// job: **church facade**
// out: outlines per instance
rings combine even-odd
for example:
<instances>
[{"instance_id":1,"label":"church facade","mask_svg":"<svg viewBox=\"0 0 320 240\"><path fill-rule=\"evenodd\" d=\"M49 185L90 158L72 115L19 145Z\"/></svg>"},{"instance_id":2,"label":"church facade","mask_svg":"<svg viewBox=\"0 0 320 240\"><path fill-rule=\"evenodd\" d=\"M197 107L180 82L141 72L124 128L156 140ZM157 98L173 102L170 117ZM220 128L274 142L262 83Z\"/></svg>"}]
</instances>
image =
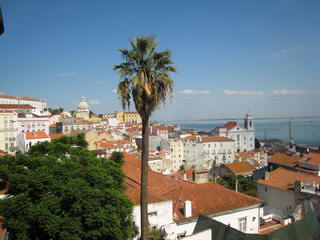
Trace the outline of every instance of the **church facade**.
<instances>
[{"instance_id":1,"label":"church facade","mask_svg":"<svg viewBox=\"0 0 320 240\"><path fill-rule=\"evenodd\" d=\"M212 133L212 135L225 137L233 139L235 142L236 151L239 152L244 152L249 151L255 149L255 129L252 116L248 114L247 113L244 119L244 126L240 125L239 123L234 121L228 122L224 125L220 127L216 127L211 133Z\"/></svg>"}]
</instances>

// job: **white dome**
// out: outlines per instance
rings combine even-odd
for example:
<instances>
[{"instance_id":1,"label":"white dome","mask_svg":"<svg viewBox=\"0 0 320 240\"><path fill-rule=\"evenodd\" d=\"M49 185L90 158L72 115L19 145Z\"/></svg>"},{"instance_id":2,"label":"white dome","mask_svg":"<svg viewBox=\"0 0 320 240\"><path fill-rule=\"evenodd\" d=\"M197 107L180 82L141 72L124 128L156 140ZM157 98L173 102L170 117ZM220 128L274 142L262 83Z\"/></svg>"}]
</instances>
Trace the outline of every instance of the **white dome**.
<instances>
[{"instance_id":1,"label":"white dome","mask_svg":"<svg viewBox=\"0 0 320 240\"><path fill-rule=\"evenodd\" d=\"M78 110L83 111L89 111L89 107L87 102L85 101L85 97L81 97L80 102L78 105Z\"/></svg>"}]
</instances>

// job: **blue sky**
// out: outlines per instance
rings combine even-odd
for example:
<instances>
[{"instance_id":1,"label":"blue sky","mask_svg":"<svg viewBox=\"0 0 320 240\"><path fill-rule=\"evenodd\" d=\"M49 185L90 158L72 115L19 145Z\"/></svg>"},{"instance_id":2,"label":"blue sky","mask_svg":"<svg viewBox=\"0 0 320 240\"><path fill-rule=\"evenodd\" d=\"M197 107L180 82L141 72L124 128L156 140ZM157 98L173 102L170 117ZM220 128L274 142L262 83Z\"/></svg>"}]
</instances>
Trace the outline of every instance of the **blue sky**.
<instances>
[{"instance_id":1,"label":"blue sky","mask_svg":"<svg viewBox=\"0 0 320 240\"><path fill-rule=\"evenodd\" d=\"M50 107L62 107L68 110L75 109L81 96L85 96L94 112L103 113L121 110L117 95L112 92L120 81L111 66L122 62L117 49L129 47L128 39L138 35L155 34L160 43L159 50L168 49L172 50L178 72L171 77L175 80L174 96L164 107L154 114L153 118L163 120L231 117L241 117L249 110L255 116L280 116L319 115L320 85L320 0L235 0L219 1L165 0L161 1L143 0L106 1L102 0L57 0L53 1L39 0L18 1L0 0L4 17L6 32L0 39L0 92L10 95L32 96L46 99Z\"/></svg>"}]
</instances>

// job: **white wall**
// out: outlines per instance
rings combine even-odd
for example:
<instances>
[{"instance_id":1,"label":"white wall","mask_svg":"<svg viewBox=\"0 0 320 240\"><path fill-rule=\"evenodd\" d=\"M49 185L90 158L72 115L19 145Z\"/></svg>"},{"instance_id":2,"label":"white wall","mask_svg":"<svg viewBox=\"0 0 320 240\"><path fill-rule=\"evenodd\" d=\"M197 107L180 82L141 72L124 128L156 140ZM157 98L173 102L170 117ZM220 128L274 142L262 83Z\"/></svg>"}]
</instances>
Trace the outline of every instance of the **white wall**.
<instances>
[{"instance_id":1,"label":"white wall","mask_svg":"<svg viewBox=\"0 0 320 240\"><path fill-rule=\"evenodd\" d=\"M239 209L237 209L233 211L221 213L219 215L215 215L209 216L213 219L218 221L224 224L229 225L234 228L240 230L239 227L239 219L242 218L246 218L247 220L247 229L246 233L257 233L259 232L260 218L259 220L260 216L259 206L255 205L257 206L252 206L247 208ZM184 222L181 222L177 224L178 234L182 234L182 233L186 232L186 235L191 235L193 232L196 225L197 219L195 219L195 220L183 223Z\"/></svg>"},{"instance_id":2,"label":"white wall","mask_svg":"<svg viewBox=\"0 0 320 240\"><path fill-rule=\"evenodd\" d=\"M18 133L27 132L39 131L43 131L47 134L49 134L49 118L47 117L33 117L33 115L31 114L26 114L26 117L22 117L17 119L18 123Z\"/></svg>"},{"instance_id":3,"label":"white wall","mask_svg":"<svg viewBox=\"0 0 320 240\"><path fill-rule=\"evenodd\" d=\"M291 215L295 208L296 207L295 200L294 192L292 191L287 191L272 187L263 185L258 183L257 186L257 192L258 198L265 200L265 203L269 206L275 209L280 210L277 214L282 213L281 215Z\"/></svg>"},{"instance_id":4,"label":"white wall","mask_svg":"<svg viewBox=\"0 0 320 240\"><path fill-rule=\"evenodd\" d=\"M173 210L172 201L170 200L171 201L167 201L155 203L149 203L148 206L148 213L156 213L156 217L153 217L153 219L148 221L153 223L154 218L157 224L155 226L159 229L163 226L169 224L173 222ZM141 206L137 205L133 207L133 219L135 223L135 225L138 227L139 231L141 227L140 220L140 207Z\"/></svg>"},{"instance_id":5,"label":"white wall","mask_svg":"<svg viewBox=\"0 0 320 240\"><path fill-rule=\"evenodd\" d=\"M247 229L246 233L258 233L259 231L259 221L260 215L259 208L260 207L256 206L255 207L244 209L226 214L214 217L212 218L218 221L227 225L230 224L230 226L236 229L240 230L239 227L239 218L247 217Z\"/></svg>"},{"instance_id":6,"label":"white wall","mask_svg":"<svg viewBox=\"0 0 320 240\"><path fill-rule=\"evenodd\" d=\"M13 150L16 146L17 128L17 113L13 112L0 112L0 150L2 150L8 152L12 152L9 150Z\"/></svg>"}]
</instances>

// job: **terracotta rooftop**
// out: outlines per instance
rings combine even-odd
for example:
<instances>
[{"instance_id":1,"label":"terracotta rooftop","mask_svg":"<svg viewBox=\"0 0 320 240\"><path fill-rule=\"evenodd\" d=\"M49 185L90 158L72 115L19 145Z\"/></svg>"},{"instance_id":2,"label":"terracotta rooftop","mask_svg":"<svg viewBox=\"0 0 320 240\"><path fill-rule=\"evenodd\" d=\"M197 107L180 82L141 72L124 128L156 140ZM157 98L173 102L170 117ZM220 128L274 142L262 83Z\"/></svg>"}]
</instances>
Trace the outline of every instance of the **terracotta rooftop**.
<instances>
[{"instance_id":1,"label":"terracotta rooftop","mask_svg":"<svg viewBox=\"0 0 320 240\"><path fill-rule=\"evenodd\" d=\"M277 168L277 169L271 172L268 180L259 179L256 183L276 188L288 191L292 191L294 182L296 181L300 181L308 183L317 182L315 183L320 184L320 177L315 176L310 174L307 174L281 168Z\"/></svg>"},{"instance_id":2,"label":"terracotta rooftop","mask_svg":"<svg viewBox=\"0 0 320 240\"><path fill-rule=\"evenodd\" d=\"M239 174L251 172L255 170L255 168L247 162L245 161L240 161L242 162L238 162L228 163L224 164L229 170L230 171L234 174Z\"/></svg>"},{"instance_id":3,"label":"terracotta rooftop","mask_svg":"<svg viewBox=\"0 0 320 240\"><path fill-rule=\"evenodd\" d=\"M196 218L201 214L207 215L214 214L250 206L262 203L263 201L228 189L218 184L211 182L200 184L195 184L165 176L159 173L154 172L149 169L148 176L148 194L150 203L154 202L167 201L171 200L173 204L174 217L175 221L182 221L186 219L183 214L183 202L189 199L192 203L192 215L191 219ZM140 159L128 153L124 153L125 159L124 169L126 176L127 194L136 206L140 204Z\"/></svg>"},{"instance_id":4,"label":"terracotta rooftop","mask_svg":"<svg viewBox=\"0 0 320 240\"><path fill-rule=\"evenodd\" d=\"M0 109L10 109L8 110L15 109L34 109L36 108L28 104L0 104Z\"/></svg>"},{"instance_id":5,"label":"terracotta rooftop","mask_svg":"<svg viewBox=\"0 0 320 240\"><path fill-rule=\"evenodd\" d=\"M0 113L14 113L14 111L12 110L0 110Z\"/></svg>"},{"instance_id":6,"label":"terracotta rooftop","mask_svg":"<svg viewBox=\"0 0 320 240\"><path fill-rule=\"evenodd\" d=\"M284 166L290 167L294 167L299 163L304 161L305 157L290 156L286 154L277 152L268 159L269 164L270 163L273 163Z\"/></svg>"},{"instance_id":7,"label":"terracotta rooftop","mask_svg":"<svg viewBox=\"0 0 320 240\"><path fill-rule=\"evenodd\" d=\"M224 125L220 128L223 128L230 129L235 127L239 124L238 123L234 121L230 121L228 122Z\"/></svg>"},{"instance_id":8,"label":"terracotta rooftop","mask_svg":"<svg viewBox=\"0 0 320 240\"><path fill-rule=\"evenodd\" d=\"M168 127L160 125L156 125L158 126L152 126L152 128L165 131L165 130L168 131Z\"/></svg>"},{"instance_id":9,"label":"terracotta rooftop","mask_svg":"<svg viewBox=\"0 0 320 240\"><path fill-rule=\"evenodd\" d=\"M43 131L38 131L36 132L27 132L25 133L26 137L26 139L30 140L35 139L42 139L49 138L49 136Z\"/></svg>"},{"instance_id":10,"label":"terracotta rooftop","mask_svg":"<svg viewBox=\"0 0 320 240\"><path fill-rule=\"evenodd\" d=\"M51 140L56 139L67 135L63 134L49 134L49 136Z\"/></svg>"},{"instance_id":11,"label":"terracotta rooftop","mask_svg":"<svg viewBox=\"0 0 320 240\"><path fill-rule=\"evenodd\" d=\"M22 96L9 96L0 94L0 98L5 98L9 99L22 100L33 101L44 102L43 100L35 98Z\"/></svg>"},{"instance_id":12,"label":"terracotta rooftop","mask_svg":"<svg viewBox=\"0 0 320 240\"><path fill-rule=\"evenodd\" d=\"M0 149L0 156L4 156L7 155L7 152L4 151Z\"/></svg>"},{"instance_id":13,"label":"terracotta rooftop","mask_svg":"<svg viewBox=\"0 0 320 240\"><path fill-rule=\"evenodd\" d=\"M235 140L226 137L216 136L211 136L209 137L202 137L202 142L224 142L229 141L233 141Z\"/></svg>"},{"instance_id":14,"label":"terracotta rooftop","mask_svg":"<svg viewBox=\"0 0 320 240\"><path fill-rule=\"evenodd\" d=\"M308 161L305 161L305 163L311 165L319 167L320 165L320 155L319 153L315 153L312 152L308 153L308 154L304 156L304 159Z\"/></svg>"},{"instance_id":15,"label":"terracotta rooftop","mask_svg":"<svg viewBox=\"0 0 320 240\"><path fill-rule=\"evenodd\" d=\"M226 137L218 136L214 136L202 137L198 135L189 135L191 136L187 136L182 139L187 140L191 140L195 141L198 140L200 142L226 142L233 141L235 140Z\"/></svg>"}]
</instances>

